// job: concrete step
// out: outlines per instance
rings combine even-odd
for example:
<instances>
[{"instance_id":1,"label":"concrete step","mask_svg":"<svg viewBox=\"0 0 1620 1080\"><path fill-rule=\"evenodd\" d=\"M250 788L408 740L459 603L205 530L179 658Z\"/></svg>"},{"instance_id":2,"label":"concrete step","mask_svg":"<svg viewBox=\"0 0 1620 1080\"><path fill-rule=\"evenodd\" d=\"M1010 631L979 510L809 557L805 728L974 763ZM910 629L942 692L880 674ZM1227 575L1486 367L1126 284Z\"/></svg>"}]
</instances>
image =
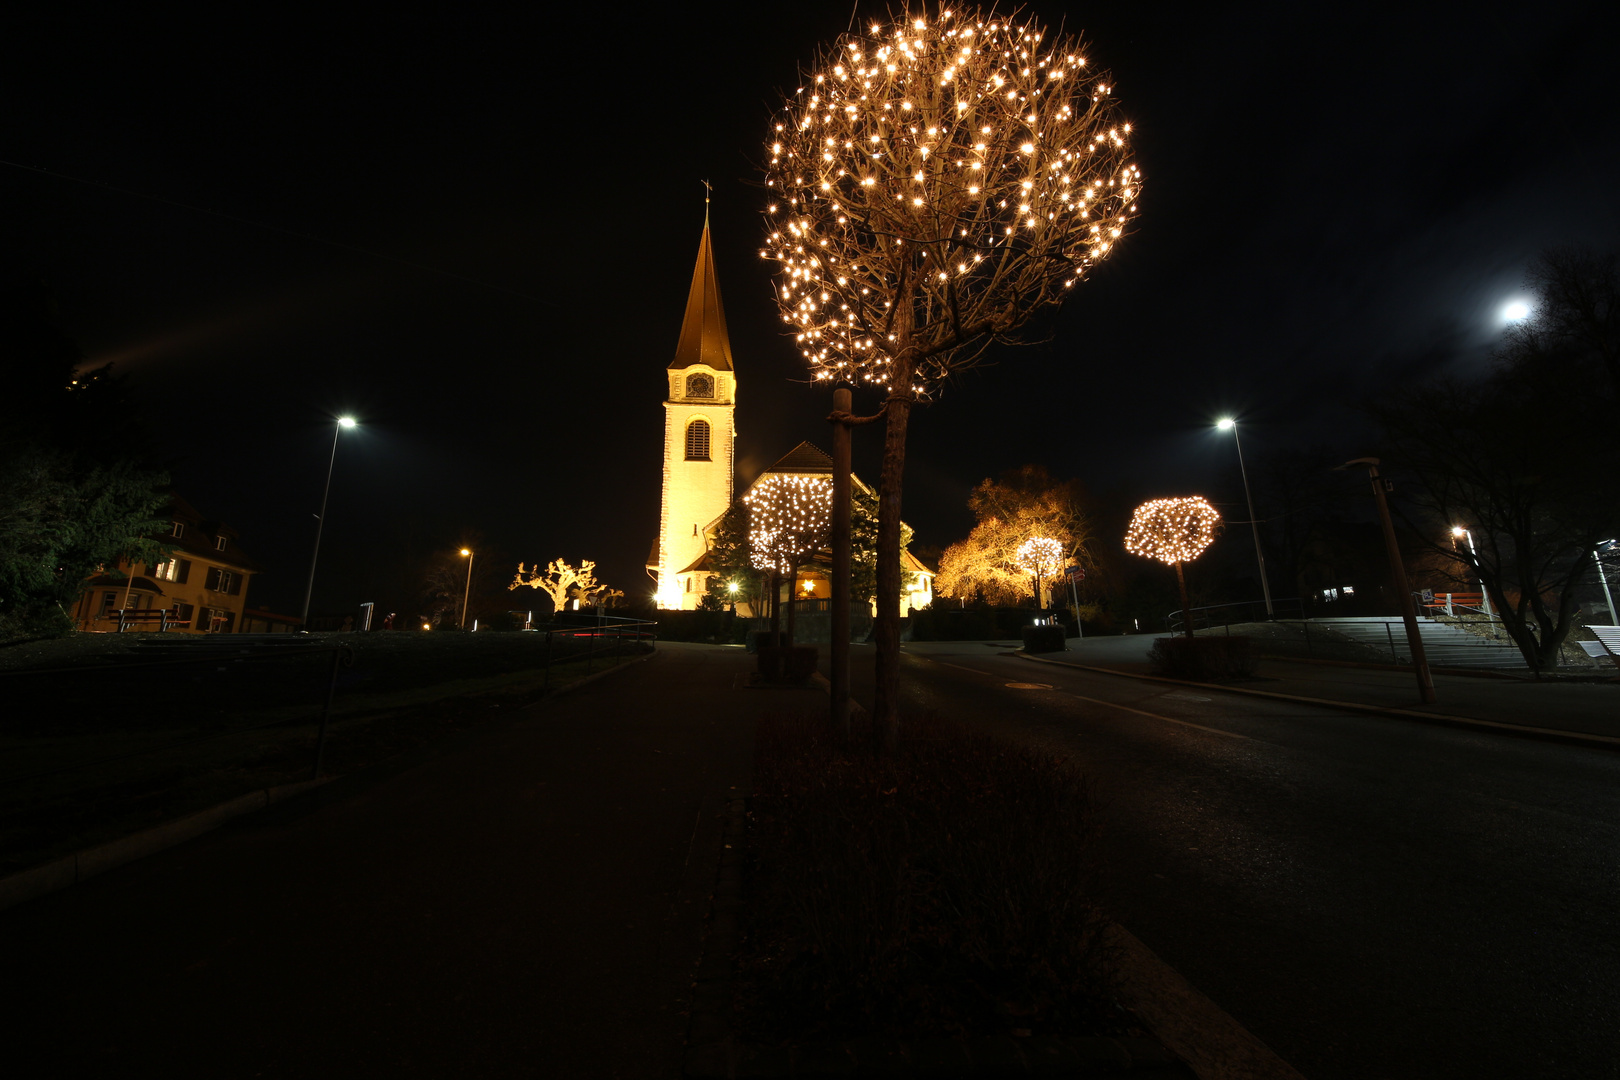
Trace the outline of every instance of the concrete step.
<instances>
[{"instance_id":1,"label":"concrete step","mask_svg":"<svg viewBox=\"0 0 1620 1080\"><path fill-rule=\"evenodd\" d=\"M1436 666L1525 669L1528 665L1515 645L1489 641L1454 626L1420 616L1417 621L1429 664ZM1403 621L1397 618L1377 617L1323 618L1309 620L1311 626L1330 629L1348 638L1387 652L1393 647L1395 658L1402 663L1410 660Z\"/></svg>"}]
</instances>

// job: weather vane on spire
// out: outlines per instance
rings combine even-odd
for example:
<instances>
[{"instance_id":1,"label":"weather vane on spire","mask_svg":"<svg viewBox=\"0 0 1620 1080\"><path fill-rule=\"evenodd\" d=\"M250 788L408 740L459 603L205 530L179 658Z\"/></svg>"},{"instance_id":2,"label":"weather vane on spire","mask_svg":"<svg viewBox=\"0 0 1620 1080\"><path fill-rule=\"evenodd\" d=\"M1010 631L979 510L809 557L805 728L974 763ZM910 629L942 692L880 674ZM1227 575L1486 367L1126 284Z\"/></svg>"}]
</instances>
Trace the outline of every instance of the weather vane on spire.
<instances>
[{"instance_id":1,"label":"weather vane on spire","mask_svg":"<svg viewBox=\"0 0 1620 1080\"><path fill-rule=\"evenodd\" d=\"M701 181L705 189L705 221L707 225L710 200L712 193L712 184L706 180Z\"/></svg>"}]
</instances>

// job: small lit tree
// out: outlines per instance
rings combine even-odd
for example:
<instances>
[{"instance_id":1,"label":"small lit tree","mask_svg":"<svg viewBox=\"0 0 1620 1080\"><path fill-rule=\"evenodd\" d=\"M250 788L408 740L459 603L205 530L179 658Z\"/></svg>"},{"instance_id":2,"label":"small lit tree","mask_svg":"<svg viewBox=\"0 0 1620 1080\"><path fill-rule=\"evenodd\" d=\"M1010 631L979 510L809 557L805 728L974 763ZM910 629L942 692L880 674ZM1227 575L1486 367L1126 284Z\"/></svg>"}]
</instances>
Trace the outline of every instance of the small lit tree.
<instances>
[{"instance_id":1,"label":"small lit tree","mask_svg":"<svg viewBox=\"0 0 1620 1080\"><path fill-rule=\"evenodd\" d=\"M1064 561L1063 546L1055 539L1037 536L1026 539L1018 548L1017 559L1020 569L1035 580L1034 596L1036 608L1043 607L1042 586L1043 580L1051 578L1062 568Z\"/></svg>"},{"instance_id":2,"label":"small lit tree","mask_svg":"<svg viewBox=\"0 0 1620 1080\"><path fill-rule=\"evenodd\" d=\"M551 562L543 573L538 564L526 569L520 562L518 574L508 589L527 586L539 589L551 598L556 612L561 613L570 598L588 598L601 595L605 603L607 599L605 586L594 578L595 561L583 560L578 569L559 559Z\"/></svg>"},{"instance_id":3,"label":"small lit tree","mask_svg":"<svg viewBox=\"0 0 1620 1080\"><path fill-rule=\"evenodd\" d=\"M775 123L766 178L770 191L764 257L777 263L777 302L817 380L871 385L885 392L885 442L880 489L875 717L883 741L894 740L898 689L901 491L907 426L911 405L932 395L944 379L973 365L993 341L1015 341L1034 314L1060 303L1090 268L1110 253L1135 215L1141 177L1126 148L1130 125L1117 120L1109 79L1090 70L1079 39L1048 34L1029 18L967 10L945 11L930 19L894 10L889 23L842 36L803 73L803 83ZM863 421L835 413L842 424Z\"/></svg>"},{"instance_id":4,"label":"small lit tree","mask_svg":"<svg viewBox=\"0 0 1620 1080\"><path fill-rule=\"evenodd\" d=\"M772 631L780 626L777 606L780 576L787 575L790 580L790 596L795 595L798 567L825 544L831 523L832 478L816 475L777 474L765 476L743 499L749 510L749 543L753 565L771 575Z\"/></svg>"},{"instance_id":5,"label":"small lit tree","mask_svg":"<svg viewBox=\"0 0 1620 1080\"><path fill-rule=\"evenodd\" d=\"M1171 564L1176 571L1182 606L1184 630L1188 638L1193 636L1189 601L1182 564L1198 557L1213 540L1221 519L1217 511L1202 496L1150 500L1135 511L1124 540L1125 547L1131 553Z\"/></svg>"}]
</instances>

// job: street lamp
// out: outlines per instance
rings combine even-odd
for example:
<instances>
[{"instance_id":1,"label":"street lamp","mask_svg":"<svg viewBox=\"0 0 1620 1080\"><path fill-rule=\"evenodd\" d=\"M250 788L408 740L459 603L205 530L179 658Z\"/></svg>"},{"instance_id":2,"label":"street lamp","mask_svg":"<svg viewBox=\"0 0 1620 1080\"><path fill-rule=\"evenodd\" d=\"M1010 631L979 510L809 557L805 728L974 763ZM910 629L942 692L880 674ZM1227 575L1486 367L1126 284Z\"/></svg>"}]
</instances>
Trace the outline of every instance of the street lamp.
<instances>
[{"instance_id":1,"label":"street lamp","mask_svg":"<svg viewBox=\"0 0 1620 1080\"><path fill-rule=\"evenodd\" d=\"M464 630L466 623L466 617L468 601L470 594L470 580L474 554L469 548L462 548L459 553L468 559L466 585L464 589L464 598L461 612L460 625Z\"/></svg>"},{"instance_id":2,"label":"street lamp","mask_svg":"<svg viewBox=\"0 0 1620 1080\"><path fill-rule=\"evenodd\" d=\"M343 430L355 428L357 422L353 417L345 416L337 418L327 476L319 515L317 517L317 529L305 597L300 619L300 630L307 630L307 621L320 543L325 517L339 436Z\"/></svg>"},{"instance_id":3,"label":"street lamp","mask_svg":"<svg viewBox=\"0 0 1620 1080\"><path fill-rule=\"evenodd\" d=\"M1253 535L1260 575L1265 606L1268 619L1274 618L1273 607L1260 539L1258 533L1258 526L1246 473L1246 468L1241 451L1241 443L1235 419L1222 417L1217 424L1218 429L1232 431L1237 449Z\"/></svg>"}]
</instances>

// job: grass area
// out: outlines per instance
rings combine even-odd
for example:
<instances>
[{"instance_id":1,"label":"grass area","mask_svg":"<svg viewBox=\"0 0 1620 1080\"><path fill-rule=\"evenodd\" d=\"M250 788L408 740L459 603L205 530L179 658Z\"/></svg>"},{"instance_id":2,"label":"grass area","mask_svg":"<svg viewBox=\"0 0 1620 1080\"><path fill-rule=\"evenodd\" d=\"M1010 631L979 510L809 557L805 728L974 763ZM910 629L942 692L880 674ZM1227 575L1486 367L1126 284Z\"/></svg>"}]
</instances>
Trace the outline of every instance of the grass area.
<instances>
[{"instance_id":1,"label":"grass area","mask_svg":"<svg viewBox=\"0 0 1620 1080\"><path fill-rule=\"evenodd\" d=\"M8 873L211 806L250 791L309 778L319 717L330 677L331 652L250 660L188 651L178 663L166 647L156 661L144 658L140 635L87 635L0 649L0 687L9 702L0 726L0 873ZM350 644L356 663L340 670L329 726L323 773L343 774L466 731L509 722L517 710L588 674L636 655L582 657L574 643L558 643L547 689L543 634L392 634L314 636L319 644Z\"/></svg>"},{"instance_id":2,"label":"grass area","mask_svg":"<svg viewBox=\"0 0 1620 1080\"><path fill-rule=\"evenodd\" d=\"M758 730L748 838L748 915L739 963L738 1026L744 1039L777 1043L848 1038L1031 1034L1090 1035L1131 1033L1133 1025L1110 1003L1111 965L1102 941L1103 916L1096 903L1096 820L1088 783L1075 765L1042 748L1023 746L939 720L909 720L896 754L874 755L864 731L847 748L831 738L824 716L763 719Z\"/></svg>"}]
</instances>

